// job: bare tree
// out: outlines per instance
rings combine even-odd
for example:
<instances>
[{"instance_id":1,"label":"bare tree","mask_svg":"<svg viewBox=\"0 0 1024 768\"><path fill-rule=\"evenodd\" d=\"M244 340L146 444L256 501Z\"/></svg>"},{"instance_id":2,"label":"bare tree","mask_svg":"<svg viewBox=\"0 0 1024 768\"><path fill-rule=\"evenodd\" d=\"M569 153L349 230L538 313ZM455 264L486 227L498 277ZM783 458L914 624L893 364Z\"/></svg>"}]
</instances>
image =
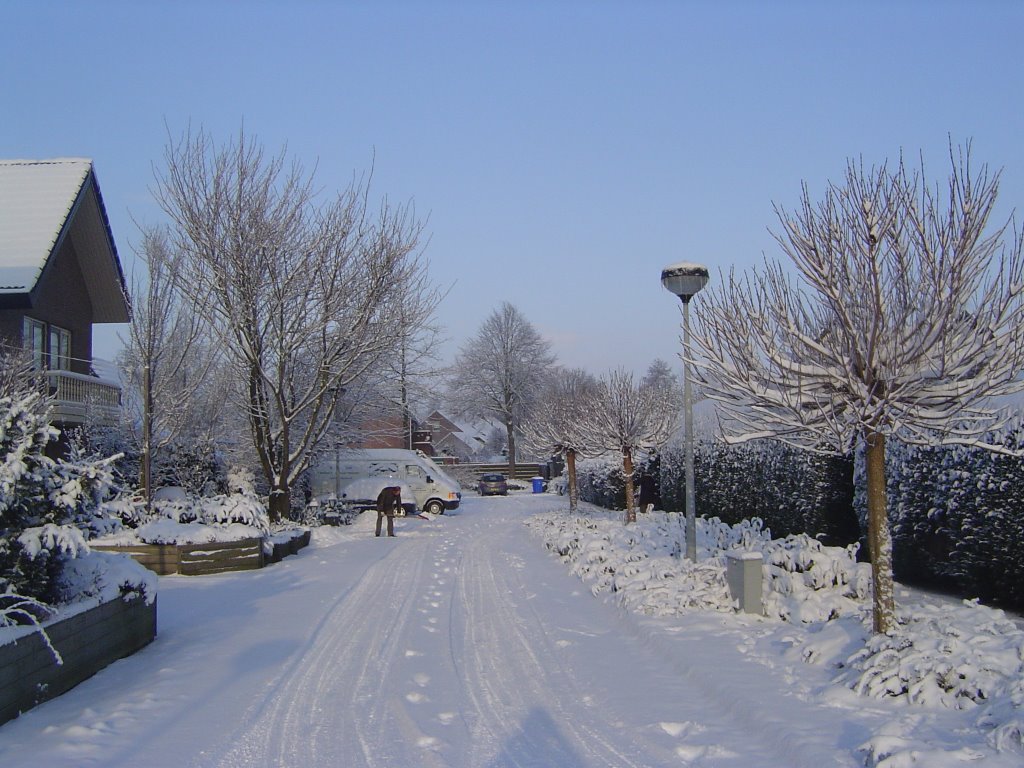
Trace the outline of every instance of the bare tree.
<instances>
[{"instance_id":1,"label":"bare tree","mask_svg":"<svg viewBox=\"0 0 1024 768\"><path fill-rule=\"evenodd\" d=\"M561 369L551 375L541 394L539 406L523 430L528 445L549 454L561 454L565 456L568 479L568 492L571 511L576 511L578 504L578 488L576 470L576 459L591 451L594 446L588 443L588 436L585 425L599 398L599 384L592 375L581 369Z\"/></svg>"},{"instance_id":2,"label":"bare tree","mask_svg":"<svg viewBox=\"0 0 1024 768\"><path fill-rule=\"evenodd\" d=\"M403 443L408 450L413 448L413 410L415 402L421 402L435 395L443 374L438 353L442 339L442 330L432 313L427 316L411 314L403 303L400 320L400 332L396 339L396 348L387 356L388 380L392 385L385 390L388 401L402 413ZM423 287L424 292L429 294L429 301L416 303L410 306L421 307L425 304L435 308L448 293L435 288Z\"/></svg>"},{"instance_id":3,"label":"bare tree","mask_svg":"<svg viewBox=\"0 0 1024 768\"><path fill-rule=\"evenodd\" d=\"M426 317L432 310L430 293L419 290L427 280L417 251L421 228L409 206L392 207L385 200L376 212L369 210L367 183L356 179L334 199L318 205L312 178L296 161L286 167L284 152L271 158L242 132L236 141L218 147L202 132L169 144L165 153L166 170L157 177L156 198L172 223L173 245L184 253L183 271L188 283L209 291L210 299L200 309L220 335L223 352L244 388L244 406L257 459L271 490L269 509L274 520L290 509L290 489L309 461L312 450L330 430L337 404L347 387L381 364L381 356L394 347L403 312Z\"/></svg>"},{"instance_id":4,"label":"bare tree","mask_svg":"<svg viewBox=\"0 0 1024 768\"><path fill-rule=\"evenodd\" d=\"M642 379L642 383L662 387L669 391L674 390L679 393L678 398L681 406L682 399L680 379L678 374L667 362L657 357L649 366Z\"/></svg>"},{"instance_id":5,"label":"bare tree","mask_svg":"<svg viewBox=\"0 0 1024 768\"><path fill-rule=\"evenodd\" d=\"M516 451L516 432L534 405L546 378L556 360L548 343L518 309L505 301L483 323L476 335L463 344L454 362L449 380L449 398L459 413L483 417L496 417L505 426L507 441L509 476L515 477Z\"/></svg>"},{"instance_id":6,"label":"bare tree","mask_svg":"<svg viewBox=\"0 0 1024 768\"><path fill-rule=\"evenodd\" d=\"M130 391L137 396L126 398L129 409L134 403L141 430L140 481L148 508L152 499L152 465L155 452L178 438L188 426L197 422L195 405L198 393L216 356L211 345L202 345L204 326L201 313L194 310L203 300L193 287L188 301L182 298L180 280L182 253L170 247L166 230L150 228L143 231L139 255L148 267L145 280L133 277L129 296L133 310L128 342L120 359Z\"/></svg>"},{"instance_id":7,"label":"bare tree","mask_svg":"<svg viewBox=\"0 0 1024 768\"><path fill-rule=\"evenodd\" d=\"M843 185L829 184L822 201L815 205L805 184L801 204L793 214L775 207L782 228L776 239L797 270L791 278L778 262L766 262L764 271L720 281L700 307L695 359L704 394L717 402L732 442L765 436L816 450L850 451L858 439L866 448L869 542L874 584L874 630L889 633L895 625L891 542L886 512L884 457L888 437L914 444L970 444L1001 452L1005 447L984 442L985 433L1006 421L992 399L1021 389L1020 372L1024 364L1024 262L1021 237L1007 225L988 227L997 197L999 174L971 170L969 146L958 151L951 147L951 170L945 194L926 183L924 169L909 171L904 164L867 170L861 164L849 163Z\"/></svg>"},{"instance_id":8,"label":"bare tree","mask_svg":"<svg viewBox=\"0 0 1024 768\"><path fill-rule=\"evenodd\" d=\"M636 522L636 506L634 502L633 461L635 454L642 450L660 449L672 435L677 425L679 409L671 401L670 392L661 386L635 382L632 373L619 369L601 378L596 406L590 412L585 422L586 432L585 443L595 448L620 453L622 457L626 496L626 524Z\"/></svg>"}]
</instances>

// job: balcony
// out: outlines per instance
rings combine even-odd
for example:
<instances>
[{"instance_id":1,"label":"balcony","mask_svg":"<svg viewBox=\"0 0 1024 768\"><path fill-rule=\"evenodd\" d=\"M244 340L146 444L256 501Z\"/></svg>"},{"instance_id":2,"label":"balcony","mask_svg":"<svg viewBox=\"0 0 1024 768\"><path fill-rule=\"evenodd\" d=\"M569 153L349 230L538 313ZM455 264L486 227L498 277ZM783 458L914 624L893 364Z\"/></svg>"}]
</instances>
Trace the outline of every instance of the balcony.
<instances>
[{"instance_id":1,"label":"balcony","mask_svg":"<svg viewBox=\"0 0 1024 768\"><path fill-rule=\"evenodd\" d=\"M111 426L117 423L119 417L121 389L117 384L94 377L63 370L51 370L45 372L53 402L52 421L75 424L89 423L105 426Z\"/></svg>"}]
</instances>

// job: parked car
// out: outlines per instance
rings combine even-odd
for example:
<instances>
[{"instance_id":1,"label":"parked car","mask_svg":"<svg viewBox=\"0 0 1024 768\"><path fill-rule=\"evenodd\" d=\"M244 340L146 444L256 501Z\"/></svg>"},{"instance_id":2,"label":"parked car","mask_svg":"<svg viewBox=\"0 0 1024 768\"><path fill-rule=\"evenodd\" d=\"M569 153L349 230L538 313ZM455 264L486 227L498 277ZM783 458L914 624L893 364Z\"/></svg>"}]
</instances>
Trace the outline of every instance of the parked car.
<instances>
[{"instance_id":1,"label":"parked car","mask_svg":"<svg viewBox=\"0 0 1024 768\"><path fill-rule=\"evenodd\" d=\"M478 493L483 496L486 495L508 495L508 484L504 475L493 473L489 473L481 475L478 485Z\"/></svg>"}]
</instances>

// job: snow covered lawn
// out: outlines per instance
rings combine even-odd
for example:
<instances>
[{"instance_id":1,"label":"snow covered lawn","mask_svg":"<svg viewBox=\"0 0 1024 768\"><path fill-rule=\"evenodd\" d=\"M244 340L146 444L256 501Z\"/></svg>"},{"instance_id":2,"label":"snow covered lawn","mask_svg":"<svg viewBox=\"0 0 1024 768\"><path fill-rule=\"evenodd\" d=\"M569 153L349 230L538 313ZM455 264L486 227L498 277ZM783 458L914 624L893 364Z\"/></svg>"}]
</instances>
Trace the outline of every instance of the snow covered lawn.
<instances>
[{"instance_id":1,"label":"snow covered lawn","mask_svg":"<svg viewBox=\"0 0 1024 768\"><path fill-rule=\"evenodd\" d=\"M373 537L374 516L365 515L350 527L317 529L310 547L268 569L216 576L159 578L159 638L133 657L117 662L77 688L0 727L0 764L7 768L93 766L213 767L461 766L743 766L857 766L892 753L889 765L949 766L974 759L996 768L1021 765L1020 752L996 753L978 720L985 707L957 708L856 694L830 662L851 657L865 642L858 610L828 623L785 622L704 608L694 611L627 610L615 601L628 590L590 592L594 581L580 581L530 530L550 523L524 523L539 512L552 521L565 518L563 499L541 493L466 499L458 512L435 519L398 518L396 539ZM660 586L668 559L646 579L633 573L630 583ZM946 603L927 599L923 602L952 619Z\"/></svg>"}]
</instances>

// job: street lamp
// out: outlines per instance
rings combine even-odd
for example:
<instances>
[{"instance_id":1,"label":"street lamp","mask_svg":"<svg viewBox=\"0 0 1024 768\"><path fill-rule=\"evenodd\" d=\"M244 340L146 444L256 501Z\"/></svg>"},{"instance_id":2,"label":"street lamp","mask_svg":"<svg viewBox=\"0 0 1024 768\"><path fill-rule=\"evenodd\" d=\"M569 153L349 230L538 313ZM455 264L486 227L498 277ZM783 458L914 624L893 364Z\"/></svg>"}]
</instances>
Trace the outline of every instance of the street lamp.
<instances>
[{"instance_id":1,"label":"street lamp","mask_svg":"<svg viewBox=\"0 0 1024 768\"><path fill-rule=\"evenodd\" d=\"M708 268L698 264L687 262L681 262L662 269L661 279L663 286L681 299L683 307L683 349L684 421L685 481L686 550L687 559L696 562L696 536L694 482L694 457L692 403L691 389L688 372L688 359L690 355L689 300L706 285L709 279Z\"/></svg>"}]
</instances>

